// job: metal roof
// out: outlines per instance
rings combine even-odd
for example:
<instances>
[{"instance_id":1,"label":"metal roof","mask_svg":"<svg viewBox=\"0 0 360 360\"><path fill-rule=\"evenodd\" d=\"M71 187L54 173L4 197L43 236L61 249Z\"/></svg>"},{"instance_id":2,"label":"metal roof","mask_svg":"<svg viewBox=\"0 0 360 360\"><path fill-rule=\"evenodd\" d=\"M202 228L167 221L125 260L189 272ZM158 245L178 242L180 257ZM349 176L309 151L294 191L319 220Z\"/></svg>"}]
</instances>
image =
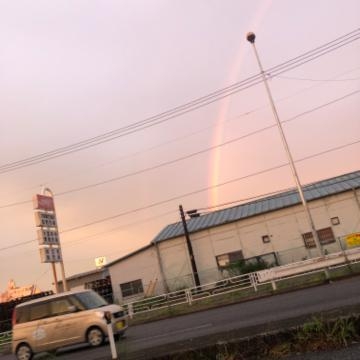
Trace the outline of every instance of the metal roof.
<instances>
[{"instance_id":1,"label":"metal roof","mask_svg":"<svg viewBox=\"0 0 360 360\"><path fill-rule=\"evenodd\" d=\"M67 281L77 279L84 277L85 277L96 274L108 273L108 270L103 267L99 269L96 269L81 273L77 274L67 277L66 278ZM62 280L59 280L58 283L62 284Z\"/></svg>"},{"instance_id":2,"label":"metal roof","mask_svg":"<svg viewBox=\"0 0 360 360\"><path fill-rule=\"evenodd\" d=\"M253 216L258 215L288 207L300 204L301 202L297 189L293 189L276 195L267 197L233 207L220 210L204 215L187 220L188 231L191 233L243 219ZM304 195L307 201L310 201L352 190L360 187L360 171L350 173L320 181L309 185L303 186ZM152 240L152 244L158 242L184 235L184 231L181 221L167 226Z\"/></svg>"}]
</instances>

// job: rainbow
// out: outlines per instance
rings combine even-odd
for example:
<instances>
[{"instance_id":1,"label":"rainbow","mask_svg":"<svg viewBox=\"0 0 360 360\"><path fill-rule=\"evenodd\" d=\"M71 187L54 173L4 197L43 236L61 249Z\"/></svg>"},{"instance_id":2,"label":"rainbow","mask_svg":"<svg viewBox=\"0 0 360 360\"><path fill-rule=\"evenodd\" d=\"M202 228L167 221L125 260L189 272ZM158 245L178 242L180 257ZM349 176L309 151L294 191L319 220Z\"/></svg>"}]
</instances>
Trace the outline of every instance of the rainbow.
<instances>
[{"instance_id":1,"label":"rainbow","mask_svg":"<svg viewBox=\"0 0 360 360\"><path fill-rule=\"evenodd\" d=\"M230 69L227 79L226 84L234 83L238 77L246 53L249 47L245 40L245 34L249 31L256 31L260 26L264 18L272 4L272 0L263 0L257 10L249 24L248 30L243 35L240 40L240 44L238 52L234 62ZM208 201L210 206L216 206L219 202L219 195L218 188L214 187L219 183L219 179L221 159L221 148L216 148L210 160L209 167L210 171L209 186L213 187L210 191ZM218 115L212 138L212 144L216 145L223 141L224 125L225 122L228 117L228 113L230 106L232 97L230 96L222 99L219 105Z\"/></svg>"}]
</instances>

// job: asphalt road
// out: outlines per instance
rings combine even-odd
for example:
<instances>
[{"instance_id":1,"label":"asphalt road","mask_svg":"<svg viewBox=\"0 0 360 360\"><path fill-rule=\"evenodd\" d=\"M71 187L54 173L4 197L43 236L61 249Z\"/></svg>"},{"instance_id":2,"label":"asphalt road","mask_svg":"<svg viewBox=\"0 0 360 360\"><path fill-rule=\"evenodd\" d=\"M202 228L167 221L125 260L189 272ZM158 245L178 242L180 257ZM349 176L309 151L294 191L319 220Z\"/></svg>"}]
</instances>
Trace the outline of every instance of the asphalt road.
<instances>
[{"instance_id":1,"label":"asphalt road","mask_svg":"<svg viewBox=\"0 0 360 360\"><path fill-rule=\"evenodd\" d=\"M332 311L338 309L360 306L360 276L354 278L317 287L310 288L289 293L246 302L169 319L136 326L129 329L127 338L123 345L127 353L135 352L138 354L142 351L148 353L151 348L158 347L157 353L162 352L161 348L166 347L174 350L186 346L192 347L195 340L204 344L263 333L298 324L310 318L316 313Z\"/></svg>"},{"instance_id":2,"label":"asphalt road","mask_svg":"<svg viewBox=\"0 0 360 360\"><path fill-rule=\"evenodd\" d=\"M149 359L153 356L158 356L173 351L189 348L193 348L199 345L206 345L278 330L283 328L300 324L309 319L315 314L322 312L327 313L335 313L340 309L346 312L360 312L360 276L349 279L325 285L241 303L178 317L130 327L127 332L126 338L120 342L120 359ZM74 352L58 353L57 358L80 360L111 359L109 347L105 346L98 349L85 349ZM360 348L358 348L356 357L339 357L339 359L360 359ZM1 357L1 360L10 360L15 358L9 355ZM294 359L302 359L300 356ZM325 359L332 359L330 356Z\"/></svg>"}]
</instances>

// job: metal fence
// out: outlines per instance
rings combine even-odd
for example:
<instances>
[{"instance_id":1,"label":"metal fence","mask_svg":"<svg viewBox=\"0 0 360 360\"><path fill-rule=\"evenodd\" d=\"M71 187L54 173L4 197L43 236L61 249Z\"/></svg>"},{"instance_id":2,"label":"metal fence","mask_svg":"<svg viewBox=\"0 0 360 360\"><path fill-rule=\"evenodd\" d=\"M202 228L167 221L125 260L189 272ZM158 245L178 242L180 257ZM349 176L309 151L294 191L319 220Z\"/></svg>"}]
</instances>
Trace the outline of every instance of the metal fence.
<instances>
[{"instance_id":1,"label":"metal fence","mask_svg":"<svg viewBox=\"0 0 360 360\"><path fill-rule=\"evenodd\" d=\"M324 272L324 268L340 268L351 264L360 263L360 247L357 248L347 249L343 239L337 239L339 240L330 247L326 247L328 255L323 258L308 258L305 256L295 263L293 261L285 262L281 261L279 266L269 269L242 275L233 276L216 268L218 280L195 287L189 287L170 292L160 295L141 299L124 304L130 317L139 314L161 309L168 308L182 304L192 305L194 302L213 297L229 293L240 291L251 290L256 294L261 286L270 284L273 290L276 290L278 284L285 280L304 277L305 275ZM11 331L4 331L10 329L8 322L0 322L0 348L11 343ZM293 249L276 253L277 260L286 258L289 259L295 253L299 254L299 249ZM189 274L186 279L178 278L173 279L173 284L180 286L186 285L189 281L191 275ZM266 254L266 260L272 259L272 254ZM286 262L284 266L280 264ZM214 274L214 269L210 269L211 270Z\"/></svg>"},{"instance_id":2,"label":"metal fence","mask_svg":"<svg viewBox=\"0 0 360 360\"><path fill-rule=\"evenodd\" d=\"M6 347L9 347L11 345L12 337L12 331L7 331L5 332L0 332L0 350L1 350Z\"/></svg>"},{"instance_id":3,"label":"metal fence","mask_svg":"<svg viewBox=\"0 0 360 360\"><path fill-rule=\"evenodd\" d=\"M183 304L192 305L193 302L223 294L251 289L256 293L261 286L270 284L272 289L277 291L277 284L287 279L300 278L310 274L321 273L325 273L325 269L345 267L351 264L360 263L360 248L344 251L330 254L324 258L315 258L281 266L275 268L227 278L212 283L208 283L197 287L193 287L135 301L124 304L130 317L138 314L171 307Z\"/></svg>"},{"instance_id":4,"label":"metal fence","mask_svg":"<svg viewBox=\"0 0 360 360\"><path fill-rule=\"evenodd\" d=\"M292 248L284 250L278 251L276 253L279 265L283 265L290 264L295 262L304 261L318 256L318 248L307 248L304 246L299 246L301 247ZM340 252L347 249L346 242L344 238L337 238L336 241L322 246L323 250L325 254L332 254Z\"/></svg>"},{"instance_id":5,"label":"metal fence","mask_svg":"<svg viewBox=\"0 0 360 360\"><path fill-rule=\"evenodd\" d=\"M252 273L224 279L219 281L195 287L168 293L162 295L144 299L126 304L125 305L131 318L136 313L141 313L156 310L186 303L190 305L194 302L211 296L228 293L242 289L253 288L256 290L258 282L256 273Z\"/></svg>"},{"instance_id":6,"label":"metal fence","mask_svg":"<svg viewBox=\"0 0 360 360\"><path fill-rule=\"evenodd\" d=\"M246 264L255 263L260 261L264 262L270 267L282 266L312 259L318 257L318 250L315 248L308 249L303 245L298 247L276 251L269 253L258 255L251 255L242 261ZM176 277L167 278L163 280L158 279L144 284L144 293L136 294L132 297L127 298L124 302L134 302L143 298L144 294L148 297L153 296L161 296L165 292L176 292L180 290L185 290L194 286L193 274L189 273L184 273ZM206 283L217 282L222 280L240 275L240 273L236 267L224 268L215 267L201 270L198 273L201 283ZM336 241L322 246L324 251L328 255L342 252L347 249L345 238L337 238Z\"/></svg>"}]
</instances>

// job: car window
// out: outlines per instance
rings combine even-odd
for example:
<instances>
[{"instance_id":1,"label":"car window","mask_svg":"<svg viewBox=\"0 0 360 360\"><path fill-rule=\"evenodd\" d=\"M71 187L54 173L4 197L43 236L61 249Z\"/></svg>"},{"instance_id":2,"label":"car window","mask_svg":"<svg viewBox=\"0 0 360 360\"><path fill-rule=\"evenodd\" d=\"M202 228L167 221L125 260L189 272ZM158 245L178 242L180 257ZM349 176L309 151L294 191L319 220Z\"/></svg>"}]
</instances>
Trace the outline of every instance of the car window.
<instances>
[{"instance_id":1,"label":"car window","mask_svg":"<svg viewBox=\"0 0 360 360\"><path fill-rule=\"evenodd\" d=\"M26 306L21 306L23 307L16 308L16 323L23 323L29 321L29 308Z\"/></svg>"},{"instance_id":2,"label":"car window","mask_svg":"<svg viewBox=\"0 0 360 360\"><path fill-rule=\"evenodd\" d=\"M95 292L91 291L86 291L86 292L74 294L74 297L82 304L85 309L93 309L108 305L108 303L99 295Z\"/></svg>"},{"instance_id":3,"label":"car window","mask_svg":"<svg viewBox=\"0 0 360 360\"><path fill-rule=\"evenodd\" d=\"M32 321L49 317L51 315L50 311L49 304L48 302L42 302L44 303L39 303L33 304L30 306L29 307L29 320Z\"/></svg>"},{"instance_id":4,"label":"car window","mask_svg":"<svg viewBox=\"0 0 360 360\"><path fill-rule=\"evenodd\" d=\"M70 295L70 300L72 305L75 306L78 311L85 310L86 310L85 306L83 305L79 299L72 295L71 297Z\"/></svg>"},{"instance_id":5,"label":"car window","mask_svg":"<svg viewBox=\"0 0 360 360\"><path fill-rule=\"evenodd\" d=\"M60 315L64 314L69 313L69 308L71 305L68 299L66 298L60 298L62 299L57 299L53 300L50 302L51 312L53 316Z\"/></svg>"}]
</instances>

